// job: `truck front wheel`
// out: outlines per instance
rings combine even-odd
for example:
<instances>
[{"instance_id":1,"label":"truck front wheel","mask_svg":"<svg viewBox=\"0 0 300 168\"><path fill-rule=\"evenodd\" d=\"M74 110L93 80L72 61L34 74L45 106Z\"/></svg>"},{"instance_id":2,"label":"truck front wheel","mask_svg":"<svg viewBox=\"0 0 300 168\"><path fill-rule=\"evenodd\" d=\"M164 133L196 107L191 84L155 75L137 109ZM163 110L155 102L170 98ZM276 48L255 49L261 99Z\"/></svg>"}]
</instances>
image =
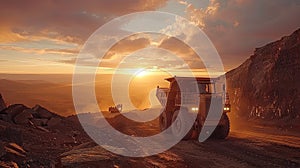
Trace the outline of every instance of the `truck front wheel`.
<instances>
[{"instance_id":1,"label":"truck front wheel","mask_svg":"<svg viewBox=\"0 0 300 168\"><path fill-rule=\"evenodd\" d=\"M174 136L183 136L183 140L187 140L192 138L193 128L191 128L188 132L188 133L183 132L187 129L184 128L187 126L186 121L184 121L184 119L179 117L178 114L179 114L179 110L176 110L174 113L173 117L172 118L172 132Z\"/></svg>"},{"instance_id":2,"label":"truck front wheel","mask_svg":"<svg viewBox=\"0 0 300 168\"><path fill-rule=\"evenodd\" d=\"M228 114L224 114L222 117L222 121L223 119L222 123L223 123L222 125L218 125L215 130L213 134L215 135L213 136L219 139L224 139L228 136L230 129L230 124L229 119L227 115Z\"/></svg>"}]
</instances>

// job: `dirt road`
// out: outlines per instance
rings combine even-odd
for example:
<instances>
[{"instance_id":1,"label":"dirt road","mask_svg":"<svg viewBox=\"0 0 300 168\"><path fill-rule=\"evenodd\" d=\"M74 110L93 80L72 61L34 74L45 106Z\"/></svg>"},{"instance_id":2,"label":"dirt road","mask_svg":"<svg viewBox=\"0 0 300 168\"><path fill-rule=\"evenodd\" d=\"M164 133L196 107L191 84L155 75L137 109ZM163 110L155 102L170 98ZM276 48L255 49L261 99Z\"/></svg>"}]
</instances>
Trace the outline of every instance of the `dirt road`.
<instances>
[{"instance_id":1,"label":"dirt road","mask_svg":"<svg viewBox=\"0 0 300 168\"><path fill-rule=\"evenodd\" d=\"M300 138L287 136L264 135L260 133L246 132L232 132L229 138L225 140L209 140L203 144L196 141L183 141L178 144L167 152L154 156L145 159L145 161L158 167L300 167Z\"/></svg>"},{"instance_id":2,"label":"dirt road","mask_svg":"<svg viewBox=\"0 0 300 168\"><path fill-rule=\"evenodd\" d=\"M71 151L63 155L62 160L62 164L67 167L147 167L151 168L156 167L162 168L173 167L189 167L193 168L204 167L300 167L300 136L296 134L293 135L286 132L278 132L272 128L253 127L249 128L245 128L233 129L226 140L216 140L212 139L202 143L195 140L183 141L179 143L168 151L153 156L142 158L133 158L118 156L106 151L99 146L92 145Z\"/></svg>"},{"instance_id":3,"label":"dirt road","mask_svg":"<svg viewBox=\"0 0 300 168\"><path fill-rule=\"evenodd\" d=\"M273 135L271 136L259 134L251 132L244 133L238 132L232 132L229 138L225 140L210 140L204 143L199 143L195 141L190 142L188 141L183 141L173 148L170 151L180 156L183 160L183 165L187 165L187 167L257 167L300 167L300 152L299 143L300 138L292 137L282 137L284 136L277 137ZM293 144L289 145L290 141Z\"/></svg>"}]
</instances>

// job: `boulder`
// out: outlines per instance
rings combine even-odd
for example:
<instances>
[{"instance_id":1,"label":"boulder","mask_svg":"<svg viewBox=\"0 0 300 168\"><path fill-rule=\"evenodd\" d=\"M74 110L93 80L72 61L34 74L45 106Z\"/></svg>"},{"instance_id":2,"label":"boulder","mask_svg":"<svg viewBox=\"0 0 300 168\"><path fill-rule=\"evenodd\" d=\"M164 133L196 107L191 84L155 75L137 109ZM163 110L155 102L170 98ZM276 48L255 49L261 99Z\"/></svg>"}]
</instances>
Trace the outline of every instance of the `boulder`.
<instances>
[{"instance_id":1,"label":"boulder","mask_svg":"<svg viewBox=\"0 0 300 168\"><path fill-rule=\"evenodd\" d=\"M48 121L48 119L44 119L35 118L31 119L31 123L32 121L33 125L38 126L46 126Z\"/></svg>"},{"instance_id":2,"label":"boulder","mask_svg":"<svg viewBox=\"0 0 300 168\"><path fill-rule=\"evenodd\" d=\"M14 162L18 163L22 163L26 157L26 151L20 146L14 143L7 143L9 144L5 145L4 150L5 148L6 154L2 157L6 160L14 161Z\"/></svg>"},{"instance_id":3,"label":"boulder","mask_svg":"<svg viewBox=\"0 0 300 168\"><path fill-rule=\"evenodd\" d=\"M18 163L12 162L6 162L0 161L0 167L3 168L18 168L20 167L16 164Z\"/></svg>"},{"instance_id":4,"label":"boulder","mask_svg":"<svg viewBox=\"0 0 300 168\"><path fill-rule=\"evenodd\" d=\"M8 143L10 144L6 145L5 149L8 149L12 151L17 155L23 157L27 156L26 155L26 152L22 147L15 143Z\"/></svg>"},{"instance_id":5,"label":"boulder","mask_svg":"<svg viewBox=\"0 0 300 168\"><path fill-rule=\"evenodd\" d=\"M58 125L61 124L62 120L63 119L56 117L51 118L47 123L47 126L50 127L50 128Z\"/></svg>"},{"instance_id":6,"label":"boulder","mask_svg":"<svg viewBox=\"0 0 300 168\"><path fill-rule=\"evenodd\" d=\"M27 109L25 110L16 116L13 118L15 119L13 119L16 124L25 125L23 124L28 124L30 118L31 120L33 117L30 111L30 109Z\"/></svg>"},{"instance_id":7,"label":"boulder","mask_svg":"<svg viewBox=\"0 0 300 168\"><path fill-rule=\"evenodd\" d=\"M39 105L35 105L37 106L33 107L33 110L38 114L36 115L40 118L49 119L52 117L53 117L53 113L49 111L43 107Z\"/></svg>"},{"instance_id":8,"label":"boulder","mask_svg":"<svg viewBox=\"0 0 300 168\"><path fill-rule=\"evenodd\" d=\"M0 111L4 110L6 107L6 105L1 94L0 95Z\"/></svg>"},{"instance_id":9,"label":"boulder","mask_svg":"<svg viewBox=\"0 0 300 168\"><path fill-rule=\"evenodd\" d=\"M13 118L24 111L24 110L29 109L29 108L21 104L13 104L15 105L10 105L10 106L3 110L2 111L1 113L4 114L8 114L9 119L12 120L13 120Z\"/></svg>"},{"instance_id":10,"label":"boulder","mask_svg":"<svg viewBox=\"0 0 300 168\"><path fill-rule=\"evenodd\" d=\"M0 120L2 120L8 122L12 122L9 117L8 114L1 114L0 112Z\"/></svg>"},{"instance_id":11,"label":"boulder","mask_svg":"<svg viewBox=\"0 0 300 168\"><path fill-rule=\"evenodd\" d=\"M39 113L38 115L37 111L35 111L32 109L30 109L30 111L34 118L40 118Z\"/></svg>"},{"instance_id":12,"label":"boulder","mask_svg":"<svg viewBox=\"0 0 300 168\"><path fill-rule=\"evenodd\" d=\"M38 113L33 110L29 108L30 109L25 109L23 112L25 111L29 113L35 118L34 115L36 115Z\"/></svg>"}]
</instances>

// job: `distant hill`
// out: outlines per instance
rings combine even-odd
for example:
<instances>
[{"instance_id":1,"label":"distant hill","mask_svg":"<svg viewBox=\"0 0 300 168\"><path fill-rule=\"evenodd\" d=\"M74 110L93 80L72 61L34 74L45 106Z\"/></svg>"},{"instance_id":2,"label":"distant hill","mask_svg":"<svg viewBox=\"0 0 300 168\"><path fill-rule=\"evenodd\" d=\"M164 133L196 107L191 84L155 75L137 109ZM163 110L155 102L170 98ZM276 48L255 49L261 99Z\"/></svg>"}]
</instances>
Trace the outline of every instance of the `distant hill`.
<instances>
[{"instance_id":1,"label":"distant hill","mask_svg":"<svg viewBox=\"0 0 300 168\"><path fill-rule=\"evenodd\" d=\"M300 29L299 29L289 36L284 37L279 40L266 45L266 46L256 49L253 55L241 65L235 69L227 73L226 73L228 88L232 103L233 111L238 117L247 118L258 118L268 120L292 119L299 118L300 112Z\"/></svg>"}]
</instances>

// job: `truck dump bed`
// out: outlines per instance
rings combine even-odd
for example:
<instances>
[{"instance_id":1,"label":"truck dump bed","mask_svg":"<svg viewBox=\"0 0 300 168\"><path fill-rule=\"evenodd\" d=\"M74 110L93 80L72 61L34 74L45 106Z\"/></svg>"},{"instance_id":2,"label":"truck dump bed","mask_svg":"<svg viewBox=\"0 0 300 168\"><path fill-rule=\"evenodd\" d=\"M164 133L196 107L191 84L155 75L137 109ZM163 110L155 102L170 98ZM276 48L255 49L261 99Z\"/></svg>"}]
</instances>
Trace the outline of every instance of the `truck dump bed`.
<instances>
[{"instance_id":1,"label":"truck dump bed","mask_svg":"<svg viewBox=\"0 0 300 168\"><path fill-rule=\"evenodd\" d=\"M161 105L165 107L167 102L168 92L169 94L169 88L161 88L157 87L156 92L156 96L159 101Z\"/></svg>"}]
</instances>

